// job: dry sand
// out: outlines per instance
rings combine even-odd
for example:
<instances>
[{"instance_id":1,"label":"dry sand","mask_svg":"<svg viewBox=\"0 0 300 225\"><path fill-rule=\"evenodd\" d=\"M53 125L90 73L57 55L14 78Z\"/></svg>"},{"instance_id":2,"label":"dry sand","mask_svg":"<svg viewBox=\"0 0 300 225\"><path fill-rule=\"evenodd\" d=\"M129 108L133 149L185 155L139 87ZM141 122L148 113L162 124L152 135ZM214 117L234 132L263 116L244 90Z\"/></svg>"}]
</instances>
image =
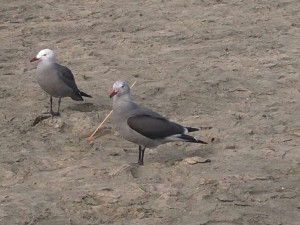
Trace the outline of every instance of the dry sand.
<instances>
[{"instance_id":1,"label":"dry sand","mask_svg":"<svg viewBox=\"0 0 300 225\"><path fill-rule=\"evenodd\" d=\"M107 224L222 225L244 224L251 225L300 225L300 220L300 117L299 113L300 23L300 0L251 0L247 1L235 0L159 0L138 1L120 0L54 1L2 0L0 18L1 41L0 80L1 155L0 168L0 225L86 225ZM208 141L215 138L208 146L175 142L145 152L145 167L128 167L129 163L137 161L137 146L117 136L109 120L97 135L94 143L87 143L86 138L112 108L108 95L116 79L125 79L131 83L138 80L132 94L136 102L151 108L179 123L206 128L194 134ZM95 97L83 103L63 98L60 118L48 118L33 126L34 119L49 110L49 98L37 84L35 76L36 65L28 61L45 47L56 50L58 62L69 67L74 73L78 86ZM190 157L201 157L212 162L192 164Z\"/></svg>"}]
</instances>

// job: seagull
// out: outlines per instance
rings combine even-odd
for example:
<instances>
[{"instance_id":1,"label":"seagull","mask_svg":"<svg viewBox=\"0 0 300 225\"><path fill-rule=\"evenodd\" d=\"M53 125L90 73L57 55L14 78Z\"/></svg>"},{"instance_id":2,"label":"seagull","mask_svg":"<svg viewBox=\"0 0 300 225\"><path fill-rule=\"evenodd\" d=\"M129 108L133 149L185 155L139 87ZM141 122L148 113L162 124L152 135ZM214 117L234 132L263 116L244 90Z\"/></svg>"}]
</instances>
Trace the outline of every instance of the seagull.
<instances>
[{"instance_id":1,"label":"seagull","mask_svg":"<svg viewBox=\"0 0 300 225\"><path fill-rule=\"evenodd\" d=\"M144 165L144 153L146 148L153 148L159 145L175 141L179 141L196 143L207 144L207 143L192 136L187 135L188 132L198 131L199 129L190 127L186 127L170 121L166 118L155 112L147 108L141 107L131 100L130 88L127 82L122 80L117 80L113 86L113 90L110 95L110 98L113 98L113 111L112 116L115 127L121 136L125 139L139 146L139 150L138 165Z\"/></svg>"},{"instance_id":2,"label":"seagull","mask_svg":"<svg viewBox=\"0 0 300 225\"><path fill-rule=\"evenodd\" d=\"M50 95L50 114L53 116L59 116L60 114L59 112L60 108L61 98L66 97L70 97L74 100L81 101L85 100L81 97L88 97L92 98L92 96L83 92L79 90L77 86L73 75L70 69L55 62L56 55L54 51L49 49L43 49L36 55L38 56L31 58L30 62L38 61L37 70L36 69L37 79L38 83L44 91ZM52 108L52 98L54 97L58 98L58 111L54 112Z\"/></svg>"}]
</instances>

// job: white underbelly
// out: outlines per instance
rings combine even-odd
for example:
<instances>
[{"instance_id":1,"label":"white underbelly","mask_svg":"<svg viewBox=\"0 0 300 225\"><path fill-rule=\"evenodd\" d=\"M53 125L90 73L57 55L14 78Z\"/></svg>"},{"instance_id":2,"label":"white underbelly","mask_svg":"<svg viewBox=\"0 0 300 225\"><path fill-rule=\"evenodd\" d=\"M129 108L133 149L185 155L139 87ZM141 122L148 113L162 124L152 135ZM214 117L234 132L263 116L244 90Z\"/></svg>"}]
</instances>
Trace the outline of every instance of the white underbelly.
<instances>
[{"instance_id":1,"label":"white underbelly","mask_svg":"<svg viewBox=\"0 0 300 225\"><path fill-rule=\"evenodd\" d=\"M41 75L38 75L37 78L38 83L43 90L50 95L54 97L65 97L69 96L73 93L72 89L65 84L62 80L58 80L60 79L54 77L54 78L45 77Z\"/></svg>"}]
</instances>

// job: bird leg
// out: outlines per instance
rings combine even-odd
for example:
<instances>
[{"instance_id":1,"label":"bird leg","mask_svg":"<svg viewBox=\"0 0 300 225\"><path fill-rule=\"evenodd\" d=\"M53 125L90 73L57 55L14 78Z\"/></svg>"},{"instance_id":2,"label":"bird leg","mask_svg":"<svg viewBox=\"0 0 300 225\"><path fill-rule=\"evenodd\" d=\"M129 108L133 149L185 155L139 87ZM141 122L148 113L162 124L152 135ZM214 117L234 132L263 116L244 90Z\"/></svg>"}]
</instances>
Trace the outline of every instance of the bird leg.
<instances>
[{"instance_id":1,"label":"bird leg","mask_svg":"<svg viewBox=\"0 0 300 225\"><path fill-rule=\"evenodd\" d=\"M139 156L138 163L139 165L143 165L144 164L143 160L144 162L144 152L146 148L147 147L143 147L139 145Z\"/></svg>"},{"instance_id":2,"label":"bird leg","mask_svg":"<svg viewBox=\"0 0 300 225\"><path fill-rule=\"evenodd\" d=\"M59 117L60 113L59 111L60 111L61 97L59 97L58 102L58 110L57 114Z\"/></svg>"},{"instance_id":3,"label":"bird leg","mask_svg":"<svg viewBox=\"0 0 300 225\"><path fill-rule=\"evenodd\" d=\"M53 110L53 99L51 95L50 97L50 114L53 116L59 116L60 115L58 111L56 114ZM60 102L59 100L59 104L60 106Z\"/></svg>"},{"instance_id":4,"label":"bird leg","mask_svg":"<svg viewBox=\"0 0 300 225\"><path fill-rule=\"evenodd\" d=\"M53 117L54 115L54 113L52 108L53 104L53 99L51 95L50 98L50 113Z\"/></svg>"}]
</instances>

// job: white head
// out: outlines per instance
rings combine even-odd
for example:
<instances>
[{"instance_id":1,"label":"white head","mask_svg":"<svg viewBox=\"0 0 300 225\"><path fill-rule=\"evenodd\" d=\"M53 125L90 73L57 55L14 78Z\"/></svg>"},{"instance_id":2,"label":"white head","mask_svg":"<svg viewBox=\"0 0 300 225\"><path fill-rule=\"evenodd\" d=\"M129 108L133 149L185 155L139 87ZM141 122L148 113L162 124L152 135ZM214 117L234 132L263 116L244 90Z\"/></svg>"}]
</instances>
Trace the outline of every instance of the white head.
<instances>
[{"instance_id":1,"label":"white head","mask_svg":"<svg viewBox=\"0 0 300 225\"><path fill-rule=\"evenodd\" d=\"M119 96L126 94L129 94L130 92L130 88L127 82L122 80L119 80L115 82L113 86L113 90L110 95L110 98L116 95Z\"/></svg>"},{"instance_id":2,"label":"white head","mask_svg":"<svg viewBox=\"0 0 300 225\"><path fill-rule=\"evenodd\" d=\"M55 52L49 49L44 49L40 51L37 55L37 56L31 59L30 62L33 62L38 60L43 61L50 61L54 62L55 60L55 56L56 58Z\"/></svg>"}]
</instances>

